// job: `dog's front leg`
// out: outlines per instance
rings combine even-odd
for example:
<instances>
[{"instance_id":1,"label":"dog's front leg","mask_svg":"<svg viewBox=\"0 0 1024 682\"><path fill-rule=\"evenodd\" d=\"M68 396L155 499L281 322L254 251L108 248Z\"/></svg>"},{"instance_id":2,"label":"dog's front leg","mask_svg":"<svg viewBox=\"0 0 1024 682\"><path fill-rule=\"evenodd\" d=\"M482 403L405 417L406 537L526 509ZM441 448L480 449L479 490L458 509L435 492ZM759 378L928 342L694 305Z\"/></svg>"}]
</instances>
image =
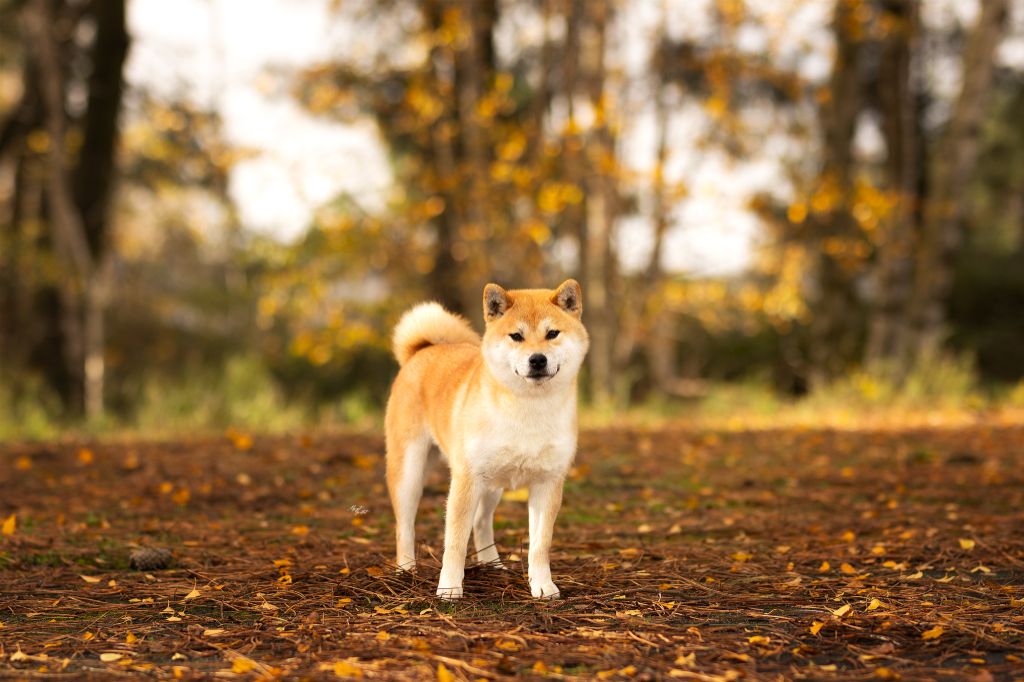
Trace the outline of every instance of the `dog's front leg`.
<instances>
[{"instance_id":1,"label":"dog's front leg","mask_svg":"<svg viewBox=\"0 0 1024 682\"><path fill-rule=\"evenodd\" d=\"M445 524L445 541L440 578L436 595L445 599L457 599L463 597L463 585L464 571L469 538L473 526L474 514L478 503L479 491L473 481L469 474L461 476L453 476L447 501Z\"/></svg>"},{"instance_id":2,"label":"dog's front leg","mask_svg":"<svg viewBox=\"0 0 1024 682\"><path fill-rule=\"evenodd\" d=\"M536 598L556 598L560 596L559 590L552 580L549 557L554 524L561 503L563 480L559 478L537 482L529 487L529 537L528 573L532 596Z\"/></svg>"}]
</instances>

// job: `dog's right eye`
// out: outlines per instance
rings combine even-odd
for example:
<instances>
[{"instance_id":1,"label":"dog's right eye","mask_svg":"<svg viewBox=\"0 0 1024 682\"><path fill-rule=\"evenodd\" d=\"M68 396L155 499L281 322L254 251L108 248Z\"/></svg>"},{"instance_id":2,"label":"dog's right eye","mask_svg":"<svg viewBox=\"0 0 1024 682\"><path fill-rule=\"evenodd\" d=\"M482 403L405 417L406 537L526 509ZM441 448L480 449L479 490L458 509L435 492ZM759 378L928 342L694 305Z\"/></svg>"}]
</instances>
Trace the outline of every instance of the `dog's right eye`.
<instances>
[{"instance_id":1,"label":"dog's right eye","mask_svg":"<svg viewBox=\"0 0 1024 682\"><path fill-rule=\"evenodd\" d=\"M513 333L509 335L512 340L518 343L523 342L524 340L524 336L520 333L516 332L518 333Z\"/></svg>"}]
</instances>

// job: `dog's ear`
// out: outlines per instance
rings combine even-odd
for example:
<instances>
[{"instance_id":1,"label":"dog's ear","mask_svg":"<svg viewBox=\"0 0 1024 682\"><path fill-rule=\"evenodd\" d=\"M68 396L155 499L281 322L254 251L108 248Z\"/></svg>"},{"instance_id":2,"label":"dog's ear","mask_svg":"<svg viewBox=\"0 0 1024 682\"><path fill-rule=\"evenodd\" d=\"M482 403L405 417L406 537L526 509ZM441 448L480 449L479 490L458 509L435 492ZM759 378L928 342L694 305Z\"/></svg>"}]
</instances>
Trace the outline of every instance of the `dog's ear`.
<instances>
[{"instance_id":1,"label":"dog's ear","mask_svg":"<svg viewBox=\"0 0 1024 682\"><path fill-rule=\"evenodd\" d=\"M578 318L582 316L582 294L580 285L575 279L568 279L558 287L551 299L552 302L566 312Z\"/></svg>"},{"instance_id":2,"label":"dog's ear","mask_svg":"<svg viewBox=\"0 0 1024 682\"><path fill-rule=\"evenodd\" d=\"M489 283L485 287L483 293L483 308L484 318L487 323L502 317L511 304L511 300L506 290L497 284Z\"/></svg>"}]
</instances>

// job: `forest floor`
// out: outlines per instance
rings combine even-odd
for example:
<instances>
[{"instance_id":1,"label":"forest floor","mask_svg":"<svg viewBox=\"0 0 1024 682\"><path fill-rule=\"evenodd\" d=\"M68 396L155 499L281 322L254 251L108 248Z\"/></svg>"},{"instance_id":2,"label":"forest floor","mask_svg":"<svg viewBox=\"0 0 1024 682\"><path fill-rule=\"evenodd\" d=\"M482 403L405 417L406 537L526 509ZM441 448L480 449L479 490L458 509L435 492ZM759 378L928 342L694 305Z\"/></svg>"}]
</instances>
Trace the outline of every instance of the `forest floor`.
<instances>
[{"instance_id":1,"label":"forest floor","mask_svg":"<svg viewBox=\"0 0 1024 682\"><path fill-rule=\"evenodd\" d=\"M427 488L418 525L422 569L414 576L394 573L390 507L383 486L382 438L368 433L264 438L230 431L225 437L158 442L56 442L0 445L0 678L114 679L132 676L179 679L492 679L513 676L541 679L725 680L742 679L1024 679L1024 426L975 425L969 428L857 431L791 429L723 432L677 428L584 431L556 529L552 568L564 599L531 600L525 575L526 513L522 493L510 493L498 510L498 548L509 570L469 568L464 601L452 605L435 599L445 483L438 471ZM166 548L173 554L169 568L134 570L128 558L139 547Z\"/></svg>"}]
</instances>

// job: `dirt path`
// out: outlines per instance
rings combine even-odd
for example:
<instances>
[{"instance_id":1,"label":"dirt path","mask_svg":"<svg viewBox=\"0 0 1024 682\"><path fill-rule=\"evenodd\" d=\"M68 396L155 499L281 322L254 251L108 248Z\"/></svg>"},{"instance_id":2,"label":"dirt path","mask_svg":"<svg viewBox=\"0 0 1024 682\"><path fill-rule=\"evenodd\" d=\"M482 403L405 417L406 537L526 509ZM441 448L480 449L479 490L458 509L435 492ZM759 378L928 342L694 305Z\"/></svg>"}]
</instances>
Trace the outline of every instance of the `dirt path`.
<instances>
[{"instance_id":1,"label":"dirt path","mask_svg":"<svg viewBox=\"0 0 1024 682\"><path fill-rule=\"evenodd\" d=\"M526 504L510 498L499 507L498 549L510 570L470 569L465 602L453 606L434 600L445 484L437 476L426 493L418 526L425 563L415 579L392 572L391 514L382 485L381 439L365 435L267 439L237 433L221 439L137 444L56 443L0 446L0 609L0 677L116 678L135 674L159 678L241 678L491 679L512 676L564 679L1024 679L1024 428L978 428L952 431L840 432L786 430L748 433L613 430L585 433L556 531L553 571L565 599L550 603L531 600L525 578ZM140 571L129 568L129 554L138 546L165 547L174 553L170 569Z\"/></svg>"}]
</instances>

